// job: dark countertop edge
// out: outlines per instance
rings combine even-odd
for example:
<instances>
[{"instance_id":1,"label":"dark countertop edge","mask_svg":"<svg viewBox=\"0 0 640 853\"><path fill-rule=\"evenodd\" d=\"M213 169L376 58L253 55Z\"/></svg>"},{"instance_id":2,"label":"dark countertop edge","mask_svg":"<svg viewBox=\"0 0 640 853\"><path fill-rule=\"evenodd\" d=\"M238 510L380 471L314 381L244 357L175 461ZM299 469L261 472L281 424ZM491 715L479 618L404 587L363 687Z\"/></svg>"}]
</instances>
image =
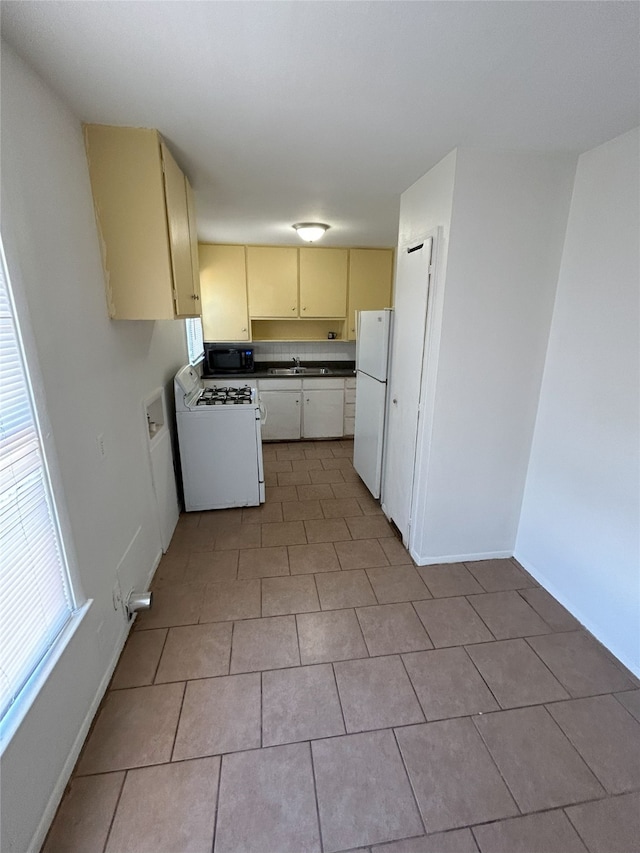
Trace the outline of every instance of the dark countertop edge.
<instances>
[{"instance_id":1,"label":"dark countertop edge","mask_svg":"<svg viewBox=\"0 0 640 853\"><path fill-rule=\"evenodd\" d=\"M271 362L256 362L254 371L250 373L239 373L235 374L229 373L212 376L203 376L203 379L212 380L219 382L228 379L233 380L244 379L248 381L252 379L273 379L277 380L288 379L301 379L305 378L314 379L348 378L355 376L355 361L301 361L301 366L309 368L328 368L332 373L322 375L306 376L302 374L283 376L275 376L269 373L269 368L287 368L292 366L291 361L273 361Z\"/></svg>"}]
</instances>

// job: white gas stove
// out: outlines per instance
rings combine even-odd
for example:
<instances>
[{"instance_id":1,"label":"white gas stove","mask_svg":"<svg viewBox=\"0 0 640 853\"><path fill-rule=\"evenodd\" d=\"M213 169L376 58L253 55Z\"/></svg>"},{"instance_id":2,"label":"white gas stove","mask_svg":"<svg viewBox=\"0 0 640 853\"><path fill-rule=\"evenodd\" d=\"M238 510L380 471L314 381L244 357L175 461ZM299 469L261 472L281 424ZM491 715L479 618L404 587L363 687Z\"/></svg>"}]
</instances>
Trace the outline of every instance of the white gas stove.
<instances>
[{"instance_id":1,"label":"white gas stove","mask_svg":"<svg viewBox=\"0 0 640 853\"><path fill-rule=\"evenodd\" d=\"M260 411L255 387L206 387L195 369L187 364L175 376L175 401L185 506L186 511L194 511L256 505L265 501L264 478L262 456Z\"/></svg>"}]
</instances>

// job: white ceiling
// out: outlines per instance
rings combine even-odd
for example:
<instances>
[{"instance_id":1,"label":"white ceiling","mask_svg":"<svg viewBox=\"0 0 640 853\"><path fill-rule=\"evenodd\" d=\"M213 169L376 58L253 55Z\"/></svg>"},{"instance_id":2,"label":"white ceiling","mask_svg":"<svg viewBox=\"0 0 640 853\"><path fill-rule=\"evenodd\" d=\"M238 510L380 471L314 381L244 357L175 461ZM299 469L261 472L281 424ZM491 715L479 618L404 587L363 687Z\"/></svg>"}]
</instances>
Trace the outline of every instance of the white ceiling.
<instances>
[{"instance_id":1,"label":"white ceiling","mask_svg":"<svg viewBox=\"0 0 640 853\"><path fill-rule=\"evenodd\" d=\"M195 188L200 239L217 242L296 243L292 222L318 219L332 225L323 245L395 245L400 194L457 145L585 151L639 124L639 4L635 2L488 2L346 2L289 1L177 2L2 0L2 34L66 100L83 121L156 127L163 133Z\"/></svg>"}]
</instances>

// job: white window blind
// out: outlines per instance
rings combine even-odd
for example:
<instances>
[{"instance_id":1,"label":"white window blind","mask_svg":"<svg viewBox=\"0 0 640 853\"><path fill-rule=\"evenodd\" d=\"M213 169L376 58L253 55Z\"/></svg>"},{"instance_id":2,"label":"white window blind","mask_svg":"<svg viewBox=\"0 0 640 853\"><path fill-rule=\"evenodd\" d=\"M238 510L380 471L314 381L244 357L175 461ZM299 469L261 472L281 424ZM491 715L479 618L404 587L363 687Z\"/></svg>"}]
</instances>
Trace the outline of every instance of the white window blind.
<instances>
[{"instance_id":1,"label":"white window blind","mask_svg":"<svg viewBox=\"0 0 640 853\"><path fill-rule=\"evenodd\" d=\"M0 246L0 721L19 699L22 691L71 617L75 606L53 505L48 475L27 372L2 252Z\"/></svg>"},{"instance_id":2,"label":"white window blind","mask_svg":"<svg viewBox=\"0 0 640 853\"><path fill-rule=\"evenodd\" d=\"M199 317L195 318L189 318L185 320L187 343L189 362L192 366L198 363L204 358L203 332L201 319Z\"/></svg>"}]
</instances>

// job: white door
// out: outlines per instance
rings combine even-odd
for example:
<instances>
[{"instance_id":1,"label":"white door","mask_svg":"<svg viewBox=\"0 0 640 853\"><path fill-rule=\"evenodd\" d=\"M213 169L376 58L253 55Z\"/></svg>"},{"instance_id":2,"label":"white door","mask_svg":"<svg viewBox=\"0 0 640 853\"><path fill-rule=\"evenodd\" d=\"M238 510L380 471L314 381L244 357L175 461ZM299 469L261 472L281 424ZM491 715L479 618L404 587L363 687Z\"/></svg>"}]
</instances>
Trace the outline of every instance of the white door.
<instances>
[{"instance_id":1,"label":"white door","mask_svg":"<svg viewBox=\"0 0 640 853\"><path fill-rule=\"evenodd\" d=\"M387 379L387 370L389 335L392 312L388 309L376 311L362 311L358 313L358 334L356 348L356 369L383 382Z\"/></svg>"},{"instance_id":2,"label":"white door","mask_svg":"<svg viewBox=\"0 0 640 853\"><path fill-rule=\"evenodd\" d=\"M339 437L343 436L344 416L344 389L315 390L304 390L303 438L322 438Z\"/></svg>"},{"instance_id":3,"label":"white door","mask_svg":"<svg viewBox=\"0 0 640 853\"><path fill-rule=\"evenodd\" d=\"M295 440L301 438L301 404L302 394L298 391L288 391L260 391L260 401L265 411L262 423L262 440Z\"/></svg>"},{"instance_id":4,"label":"white door","mask_svg":"<svg viewBox=\"0 0 640 853\"><path fill-rule=\"evenodd\" d=\"M422 369L432 248L432 237L421 243L400 250L398 259L395 298L395 315L387 409L387 425L382 493L382 506L387 516L392 519L402 534L404 543L409 545L409 533Z\"/></svg>"},{"instance_id":5,"label":"white door","mask_svg":"<svg viewBox=\"0 0 640 853\"><path fill-rule=\"evenodd\" d=\"M359 372L357 376L354 457L353 463L356 471L375 498L380 497L385 406L387 388L386 383L380 382L365 374Z\"/></svg>"}]
</instances>

